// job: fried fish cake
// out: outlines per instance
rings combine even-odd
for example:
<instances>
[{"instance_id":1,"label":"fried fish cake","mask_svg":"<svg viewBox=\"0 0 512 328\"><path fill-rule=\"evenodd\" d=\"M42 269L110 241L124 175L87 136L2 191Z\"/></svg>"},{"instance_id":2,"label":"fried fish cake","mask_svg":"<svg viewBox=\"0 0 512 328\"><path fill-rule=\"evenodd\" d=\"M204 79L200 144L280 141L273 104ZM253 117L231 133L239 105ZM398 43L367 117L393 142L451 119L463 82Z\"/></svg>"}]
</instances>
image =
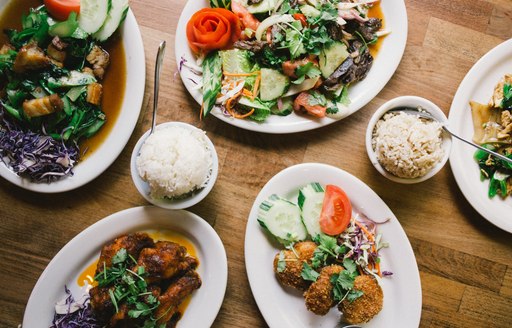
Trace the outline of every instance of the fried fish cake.
<instances>
[{"instance_id":1,"label":"fried fish cake","mask_svg":"<svg viewBox=\"0 0 512 328\"><path fill-rule=\"evenodd\" d=\"M345 269L339 265L328 265L330 266L323 267L316 281L311 284L311 285L304 294L305 303L308 310L318 315L326 315L332 307L337 304L333 298L333 285L330 280L332 275L338 274Z\"/></svg>"},{"instance_id":2,"label":"fried fish cake","mask_svg":"<svg viewBox=\"0 0 512 328\"><path fill-rule=\"evenodd\" d=\"M301 274L303 267L303 263L311 264L311 259L317 246L314 242L307 241L297 243L293 246L293 250L283 250L275 256L273 264L275 273L278 280L281 284L305 291L309 287L310 283L302 278ZM281 256L285 264L284 269L281 269L279 265Z\"/></svg>"},{"instance_id":3,"label":"fried fish cake","mask_svg":"<svg viewBox=\"0 0 512 328\"><path fill-rule=\"evenodd\" d=\"M338 309L342 312L346 321L351 324L355 324L364 323L369 321L382 310L383 304L383 292L375 277L368 275L357 276L355 280L353 289L358 290L363 292L363 295L352 302L345 299L338 305Z\"/></svg>"}]
</instances>

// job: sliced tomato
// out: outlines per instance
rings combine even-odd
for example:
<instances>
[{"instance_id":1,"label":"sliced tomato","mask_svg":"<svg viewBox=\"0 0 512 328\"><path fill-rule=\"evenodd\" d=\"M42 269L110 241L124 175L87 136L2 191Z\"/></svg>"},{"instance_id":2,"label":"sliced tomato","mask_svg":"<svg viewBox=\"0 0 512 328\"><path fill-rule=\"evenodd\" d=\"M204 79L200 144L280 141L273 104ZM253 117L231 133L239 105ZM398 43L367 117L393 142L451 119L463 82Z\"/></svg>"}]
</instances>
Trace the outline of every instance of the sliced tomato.
<instances>
[{"instance_id":1,"label":"sliced tomato","mask_svg":"<svg viewBox=\"0 0 512 328\"><path fill-rule=\"evenodd\" d=\"M345 192L339 187L332 185L326 185L325 193L320 219L320 227L323 232L328 235L338 235L346 229L350 222L352 214L352 209L350 201Z\"/></svg>"},{"instance_id":2,"label":"sliced tomato","mask_svg":"<svg viewBox=\"0 0 512 328\"><path fill-rule=\"evenodd\" d=\"M65 21L68 17L71 12L75 12L78 15L80 11L80 0L44 0L44 3L48 11L52 17L60 21Z\"/></svg>"}]
</instances>

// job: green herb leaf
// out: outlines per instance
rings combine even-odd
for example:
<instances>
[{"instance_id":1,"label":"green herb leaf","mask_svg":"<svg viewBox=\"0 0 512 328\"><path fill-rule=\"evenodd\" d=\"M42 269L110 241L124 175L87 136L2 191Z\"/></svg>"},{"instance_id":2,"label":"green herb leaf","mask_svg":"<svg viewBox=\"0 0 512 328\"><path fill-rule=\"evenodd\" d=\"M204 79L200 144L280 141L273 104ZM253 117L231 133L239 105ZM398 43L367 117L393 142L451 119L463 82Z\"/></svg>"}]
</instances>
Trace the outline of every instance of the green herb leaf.
<instances>
[{"instance_id":1,"label":"green herb leaf","mask_svg":"<svg viewBox=\"0 0 512 328\"><path fill-rule=\"evenodd\" d=\"M512 85L507 83L503 85L503 99L501 105L501 107L505 109L508 108L512 108Z\"/></svg>"},{"instance_id":2,"label":"green herb leaf","mask_svg":"<svg viewBox=\"0 0 512 328\"><path fill-rule=\"evenodd\" d=\"M127 253L126 249L122 248L113 256L112 260L112 264L114 265L122 263L126 261L127 257Z\"/></svg>"},{"instance_id":3,"label":"green herb leaf","mask_svg":"<svg viewBox=\"0 0 512 328\"><path fill-rule=\"evenodd\" d=\"M286 268L286 263L285 258L284 251L281 251L279 254L279 258L277 264L277 270L279 273L283 272Z\"/></svg>"},{"instance_id":4,"label":"green herb leaf","mask_svg":"<svg viewBox=\"0 0 512 328\"><path fill-rule=\"evenodd\" d=\"M305 262L303 264L303 268L301 274L301 276L304 280L311 281L315 282L317 279L319 275L319 273L314 270L310 265Z\"/></svg>"}]
</instances>

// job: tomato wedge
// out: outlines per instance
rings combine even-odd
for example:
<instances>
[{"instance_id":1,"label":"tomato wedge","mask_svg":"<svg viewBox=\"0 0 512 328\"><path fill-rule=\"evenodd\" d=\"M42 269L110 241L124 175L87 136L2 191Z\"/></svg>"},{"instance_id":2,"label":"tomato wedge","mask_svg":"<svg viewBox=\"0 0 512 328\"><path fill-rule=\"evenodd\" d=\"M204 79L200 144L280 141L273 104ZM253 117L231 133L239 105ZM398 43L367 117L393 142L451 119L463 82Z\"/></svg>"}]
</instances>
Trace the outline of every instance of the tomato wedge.
<instances>
[{"instance_id":1,"label":"tomato wedge","mask_svg":"<svg viewBox=\"0 0 512 328\"><path fill-rule=\"evenodd\" d=\"M48 11L52 17L60 21L65 21L68 17L71 12L75 12L78 15L80 11L80 0L44 0L44 3Z\"/></svg>"},{"instance_id":2,"label":"tomato wedge","mask_svg":"<svg viewBox=\"0 0 512 328\"><path fill-rule=\"evenodd\" d=\"M327 185L325 189L325 196L324 196L322 209L320 217L320 227L323 232L328 235L338 235L346 229L350 222L352 214L352 209L350 201L345 192L339 187L332 185Z\"/></svg>"}]
</instances>

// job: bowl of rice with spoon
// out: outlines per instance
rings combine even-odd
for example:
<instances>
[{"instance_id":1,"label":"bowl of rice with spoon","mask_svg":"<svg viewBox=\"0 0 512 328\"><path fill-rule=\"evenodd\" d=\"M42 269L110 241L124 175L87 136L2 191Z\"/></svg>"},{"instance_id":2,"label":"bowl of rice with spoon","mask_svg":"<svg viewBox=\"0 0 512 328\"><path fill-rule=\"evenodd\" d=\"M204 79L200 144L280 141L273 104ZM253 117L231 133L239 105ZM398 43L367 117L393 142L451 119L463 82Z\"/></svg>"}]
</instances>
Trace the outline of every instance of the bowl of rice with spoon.
<instances>
[{"instance_id":1,"label":"bowl of rice with spoon","mask_svg":"<svg viewBox=\"0 0 512 328\"><path fill-rule=\"evenodd\" d=\"M409 184L421 182L430 178L440 171L447 161L449 156L451 145L451 138L442 129L442 124L446 124L447 118L440 108L430 101L420 97L410 96L403 96L391 100L382 105L371 118L366 133L366 146L369 158L377 170L388 179L396 182ZM427 120L408 111L400 110L407 108L413 108L419 111L426 111L437 120Z\"/></svg>"}]
</instances>

